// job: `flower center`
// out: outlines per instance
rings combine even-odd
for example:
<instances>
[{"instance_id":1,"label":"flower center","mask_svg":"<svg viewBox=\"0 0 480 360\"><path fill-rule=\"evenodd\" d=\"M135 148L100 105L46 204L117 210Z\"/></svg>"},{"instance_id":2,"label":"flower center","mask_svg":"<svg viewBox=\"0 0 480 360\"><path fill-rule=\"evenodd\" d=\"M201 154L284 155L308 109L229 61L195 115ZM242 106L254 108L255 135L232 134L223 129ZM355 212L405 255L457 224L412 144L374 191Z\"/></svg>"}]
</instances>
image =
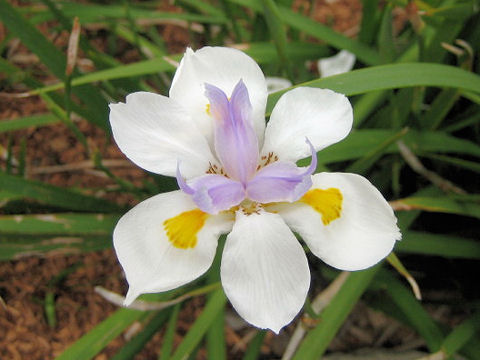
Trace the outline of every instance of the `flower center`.
<instances>
[{"instance_id":1,"label":"flower center","mask_svg":"<svg viewBox=\"0 0 480 360\"><path fill-rule=\"evenodd\" d=\"M260 211L263 206L260 204L256 202L252 201L248 199L245 199L240 205L240 210L246 215L250 215L254 213L258 215Z\"/></svg>"},{"instance_id":2,"label":"flower center","mask_svg":"<svg viewBox=\"0 0 480 360\"><path fill-rule=\"evenodd\" d=\"M246 214L251 214L259 212L263 204L278 202L293 202L299 200L310 188L312 184L311 175L315 171L317 162L315 149L308 139L304 139L312 154L312 162L308 168L298 168L294 162L280 160L272 151L260 157L257 134L254 127L254 120L248 92L244 82L240 79L229 98L221 88L205 83L205 95L209 102L206 111L211 115L214 133L214 146L218 164L210 163L205 175L192 179L187 183L180 173L180 166L177 167L177 181L181 190L192 196L193 200L202 211L211 214L216 214L222 211L236 211L240 208Z\"/></svg>"}]
</instances>

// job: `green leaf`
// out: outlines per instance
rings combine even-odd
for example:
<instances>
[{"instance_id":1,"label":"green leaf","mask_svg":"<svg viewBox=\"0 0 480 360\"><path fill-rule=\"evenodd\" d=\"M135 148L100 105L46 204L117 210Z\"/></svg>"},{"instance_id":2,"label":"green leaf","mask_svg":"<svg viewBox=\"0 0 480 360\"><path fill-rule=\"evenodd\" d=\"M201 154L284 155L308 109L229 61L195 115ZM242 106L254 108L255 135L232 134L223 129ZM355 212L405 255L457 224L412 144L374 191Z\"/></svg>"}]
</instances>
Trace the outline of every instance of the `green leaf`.
<instances>
[{"instance_id":1,"label":"green leaf","mask_svg":"<svg viewBox=\"0 0 480 360\"><path fill-rule=\"evenodd\" d=\"M82 24L104 22L107 20L116 19L125 20L125 8L121 5L110 4L106 5L86 3L79 3L63 1L61 3L63 13L70 18L77 16ZM228 22L226 18L220 15L215 16L173 12L152 11L151 9L147 9L131 6L129 10L133 19L147 19L182 20L191 22L220 24ZM44 12L38 12L34 18L35 22L52 20L52 14L46 11Z\"/></svg>"},{"instance_id":2,"label":"green leaf","mask_svg":"<svg viewBox=\"0 0 480 360\"><path fill-rule=\"evenodd\" d=\"M175 332L177 324L178 316L181 306L181 304L176 304L171 312L169 320L166 331L164 336L160 355L158 360L169 360L173 347Z\"/></svg>"},{"instance_id":3,"label":"green leaf","mask_svg":"<svg viewBox=\"0 0 480 360\"><path fill-rule=\"evenodd\" d=\"M320 164L327 164L341 161L357 159L365 155L374 149L378 149L384 141L384 140L395 136L396 132L392 130L354 130L342 141L322 150L318 158ZM441 153L455 153L480 157L480 146L469 141L457 138L441 132L423 132L411 130L402 138L404 142L413 152L421 155L432 152ZM387 153L398 153L397 145L393 144L384 150Z\"/></svg>"},{"instance_id":4,"label":"green leaf","mask_svg":"<svg viewBox=\"0 0 480 360\"><path fill-rule=\"evenodd\" d=\"M425 232L413 231L402 231L402 240L398 242L395 246L396 251L403 253L407 253L434 256L442 256L448 258L480 259L480 244L477 240L464 238L463 237L440 234L434 234Z\"/></svg>"},{"instance_id":5,"label":"green leaf","mask_svg":"<svg viewBox=\"0 0 480 360\"><path fill-rule=\"evenodd\" d=\"M261 0L263 6L265 19L270 33L273 40L275 44L280 62L283 68L286 72L291 81L293 81L293 74L291 71L289 58L288 58L286 49L287 45L287 39L286 32L282 23L280 16L279 10L277 6L273 0Z\"/></svg>"},{"instance_id":6,"label":"green leaf","mask_svg":"<svg viewBox=\"0 0 480 360\"><path fill-rule=\"evenodd\" d=\"M85 335L71 345L59 356L54 360L87 360L91 359L96 355L111 341L119 335L130 325L136 321L140 321L146 318L150 313L126 309L121 309L116 311L116 312L91 330Z\"/></svg>"},{"instance_id":7,"label":"green leaf","mask_svg":"<svg viewBox=\"0 0 480 360\"><path fill-rule=\"evenodd\" d=\"M259 330L255 335L253 339L250 342L243 358L243 360L255 360L260 358L260 353L262 344L266 334L266 330Z\"/></svg>"},{"instance_id":8,"label":"green leaf","mask_svg":"<svg viewBox=\"0 0 480 360\"><path fill-rule=\"evenodd\" d=\"M62 254L62 255L103 250L112 247L112 239L111 235L97 236L88 235L82 236L62 235L46 237L45 235L25 236L20 236L2 235L0 238L0 261L6 261L35 256L45 257Z\"/></svg>"},{"instance_id":9,"label":"green leaf","mask_svg":"<svg viewBox=\"0 0 480 360\"><path fill-rule=\"evenodd\" d=\"M382 271L376 279L378 281L382 283L393 301L402 311L407 318L412 327L419 333L426 342L428 347L432 351L438 351L443 340L443 334L431 317L423 308L418 300L413 295L411 291L407 288L388 271Z\"/></svg>"},{"instance_id":10,"label":"green leaf","mask_svg":"<svg viewBox=\"0 0 480 360\"><path fill-rule=\"evenodd\" d=\"M177 69L171 62L179 62L183 54L176 54L167 56L114 67L109 69L102 70L77 77L72 80L71 86L73 87L100 81L111 80L151 74L162 72L172 72ZM328 55L328 51L324 46L300 42L298 43L291 43L287 45L287 53L289 58L293 60L301 60ZM267 43L251 43L242 46L242 50L251 56L258 62L262 64L271 62L276 60L275 56L276 52L274 45ZM58 83L31 91L32 94L41 94L61 89L64 87L64 83Z\"/></svg>"},{"instance_id":11,"label":"green leaf","mask_svg":"<svg viewBox=\"0 0 480 360\"><path fill-rule=\"evenodd\" d=\"M24 179L19 177L0 173L0 188L17 197L28 199L32 199L46 205L53 206L69 210L73 210L89 212L112 212L119 211L122 209L117 205L109 202L105 200L81 194L68 189L58 187L37 181Z\"/></svg>"},{"instance_id":12,"label":"green leaf","mask_svg":"<svg viewBox=\"0 0 480 360\"><path fill-rule=\"evenodd\" d=\"M370 169L387 150L390 146L398 140L403 137L407 134L408 130L406 127L392 136L386 139L376 147L373 148L364 155L359 159L345 169L346 172L351 172L355 173L362 174L366 173L368 169Z\"/></svg>"},{"instance_id":13,"label":"green leaf","mask_svg":"<svg viewBox=\"0 0 480 360\"><path fill-rule=\"evenodd\" d=\"M367 270L351 273L345 282L329 304L321 314L321 320L317 326L309 332L299 347L293 359L298 360L315 360L321 358L336 333L358 300L364 292L381 266L376 266Z\"/></svg>"},{"instance_id":14,"label":"green leaf","mask_svg":"<svg viewBox=\"0 0 480 360\"><path fill-rule=\"evenodd\" d=\"M185 359L196 347L200 342L208 329L214 321L217 315L224 307L226 302L226 298L222 289L218 289L208 301L201 315L196 320L187 333L182 342L178 347L170 360L178 360Z\"/></svg>"},{"instance_id":15,"label":"green leaf","mask_svg":"<svg viewBox=\"0 0 480 360\"><path fill-rule=\"evenodd\" d=\"M465 344L467 344L469 340L473 338L480 329L480 312L477 312L472 316L455 327L453 331L449 334L447 336L443 342L441 348L446 358L448 358L463 348Z\"/></svg>"},{"instance_id":16,"label":"green leaf","mask_svg":"<svg viewBox=\"0 0 480 360\"><path fill-rule=\"evenodd\" d=\"M370 67L308 82L298 85L299 86L305 86L323 88L327 88L349 96L380 90L419 86L426 86L456 88L470 90L476 92L480 92L480 76L464 70L452 66L428 63L401 63ZM271 113L274 105L282 94L290 89L286 89L271 94L268 99L267 109L267 113Z\"/></svg>"},{"instance_id":17,"label":"green leaf","mask_svg":"<svg viewBox=\"0 0 480 360\"><path fill-rule=\"evenodd\" d=\"M169 313L166 309L155 314L151 314L151 320L150 318L142 331L141 331L125 345L118 350L115 356L111 357L111 360L128 360L132 359L135 355L141 351L146 344L164 324L168 317Z\"/></svg>"},{"instance_id":18,"label":"green leaf","mask_svg":"<svg viewBox=\"0 0 480 360\"><path fill-rule=\"evenodd\" d=\"M437 96L431 105L429 110L420 120L421 124L423 128L428 129L434 130L438 128L443 120L454 105L457 101L459 97L459 91L456 89L445 89Z\"/></svg>"},{"instance_id":19,"label":"green leaf","mask_svg":"<svg viewBox=\"0 0 480 360\"><path fill-rule=\"evenodd\" d=\"M106 214L61 214L18 215L0 215L0 234L17 235L106 235L110 235L120 215Z\"/></svg>"},{"instance_id":20,"label":"green leaf","mask_svg":"<svg viewBox=\"0 0 480 360\"><path fill-rule=\"evenodd\" d=\"M393 33L392 14L392 10L391 5L387 5L384 9L379 31L378 36L378 40L379 52L382 59L384 63L388 63L392 62L396 57L396 52L395 41Z\"/></svg>"},{"instance_id":21,"label":"green leaf","mask_svg":"<svg viewBox=\"0 0 480 360\"><path fill-rule=\"evenodd\" d=\"M414 196L412 197L396 200L395 203L400 205L404 205L409 208L416 210L422 210L432 212L436 212L449 213L468 216L475 217L480 219L480 205L477 201L465 199L460 200L456 198L447 196L437 197L422 197Z\"/></svg>"},{"instance_id":22,"label":"green leaf","mask_svg":"<svg viewBox=\"0 0 480 360\"><path fill-rule=\"evenodd\" d=\"M359 39L361 43L370 44L372 43L377 31L377 23L379 19L378 4L378 0L362 0L362 10L364 14L369 14L369 16L362 16L361 26L359 35Z\"/></svg>"},{"instance_id":23,"label":"green leaf","mask_svg":"<svg viewBox=\"0 0 480 360\"><path fill-rule=\"evenodd\" d=\"M18 130L26 128L35 128L56 123L61 122L55 115L51 114L41 114L39 115L35 115L19 118L1 121L0 124L0 133L5 132Z\"/></svg>"},{"instance_id":24,"label":"green leaf","mask_svg":"<svg viewBox=\"0 0 480 360\"><path fill-rule=\"evenodd\" d=\"M436 160L453 165L457 167L459 167L467 169L475 172L480 173L480 163L449 156L434 154L420 154L420 156Z\"/></svg>"}]
</instances>

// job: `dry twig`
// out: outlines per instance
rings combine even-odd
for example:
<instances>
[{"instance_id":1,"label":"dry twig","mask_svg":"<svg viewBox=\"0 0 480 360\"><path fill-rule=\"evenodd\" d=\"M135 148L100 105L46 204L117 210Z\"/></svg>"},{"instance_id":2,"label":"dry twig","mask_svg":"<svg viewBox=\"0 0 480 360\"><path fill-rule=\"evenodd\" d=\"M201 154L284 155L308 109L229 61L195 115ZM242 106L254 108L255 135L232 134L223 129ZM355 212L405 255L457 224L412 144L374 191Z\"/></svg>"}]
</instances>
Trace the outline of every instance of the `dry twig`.
<instances>
[{"instance_id":1,"label":"dry twig","mask_svg":"<svg viewBox=\"0 0 480 360\"><path fill-rule=\"evenodd\" d=\"M403 141L399 140L397 143L398 148L401 155L410 167L417 173L421 175L430 181L430 182L444 191L457 193L458 194L466 194L466 191L465 191L448 180L443 178L434 172L430 171L423 165L415 154L407 147Z\"/></svg>"}]
</instances>

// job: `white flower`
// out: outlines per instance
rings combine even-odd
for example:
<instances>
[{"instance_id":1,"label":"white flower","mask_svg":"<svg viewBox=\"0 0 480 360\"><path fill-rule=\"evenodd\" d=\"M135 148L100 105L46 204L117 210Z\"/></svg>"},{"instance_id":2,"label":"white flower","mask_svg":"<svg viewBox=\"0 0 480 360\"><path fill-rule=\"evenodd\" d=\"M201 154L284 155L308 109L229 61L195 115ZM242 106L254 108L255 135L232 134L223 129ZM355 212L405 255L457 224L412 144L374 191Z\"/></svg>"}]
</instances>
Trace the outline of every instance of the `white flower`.
<instances>
[{"instance_id":1,"label":"white flower","mask_svg":"<svg viewBox=\"0 0 480 360\"><path fill-rule=\"evenodd\" d=\"M277 103L266 127L264 118L267 96L267 88L263 73L251 58L236 49L206 47L197 51L187 50L174 77L169 97L143 92L129 94L125 103L111 104L110 119L115 140L127 157L146 170L169 176L176 176L181 190L157 195L140 203L121 218L114 231L114 246L129 283L125 304L130 304L139 294L167 291L192 281L207 271L213 261L219 235L228 233L221 263L221 280L225 293L238 313L251 324L277 332L294 318L303 306L310 285L310 274L306 256L292 230L300 234L312 252L332 267L345 270L359 270L372 266L389 254L400 235L393 211L377 189L364 178L355 174L323 173L312 175L316 166L316 152L344 138L352 127L352 109L347 97L326 89L299 87L284 94ZM306 168L297 168L295 161L312 155L311 165Z\"/></svg>"},{"instance_id":2,"label":"white flower","mask_svg":"<svg viewBox=\"0 0 480 360\"><path fill-rule=\"evenodd\" d=\"M292 83L287 79L279 77L267 77L265 78L268 94L288 88L292 86Z\"/></svg>"},{"instance_id":3,"label":"white flower","mask_svg":"<svg viewBox=\"0 0 480 360\"><path fill-rule=\"evenodd\" d=\"M347 72L351 70L355 64L356 58L354 54L346 50L342 50L335 55L331 57L319 59L317 63L317 66L321 77L327 77Z\"/></svg>"}]
</instances>

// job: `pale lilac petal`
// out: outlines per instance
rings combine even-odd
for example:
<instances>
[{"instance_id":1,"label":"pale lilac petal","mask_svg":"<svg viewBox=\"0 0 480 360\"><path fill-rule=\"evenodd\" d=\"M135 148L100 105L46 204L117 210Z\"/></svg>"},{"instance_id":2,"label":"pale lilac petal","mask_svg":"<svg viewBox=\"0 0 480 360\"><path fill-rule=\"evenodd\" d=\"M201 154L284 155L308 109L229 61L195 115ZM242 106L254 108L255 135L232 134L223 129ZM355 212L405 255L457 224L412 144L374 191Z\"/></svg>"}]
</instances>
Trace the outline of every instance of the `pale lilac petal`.
<instances>
[{"instance_id":1,"label":"pale lilac petal","mask_svg":"<svg viewBox=\"0 0 480 360\"><path fill-rule=\"evenodd\" d=\"M247 180L253 176L256 170L258 159L258 140L251 119L251 106L247 89L241 79L234 88L230 101L226 94L219 88L213 85L205 84L205 94L210 102L210 111L215 121L215 149L218 157L227 174L232 178L245 184Z\"/></svg>"},{"instance_id":2,"label":"pale lilac petal","mask_svg":"<svg viewBox=\"0 0 480 360\"><path fill-rule=\"evenodd\" d=\"M307 169L297 167L294 163L288 162L275 162L265 167L258 172L254 179L249 182L247 186L247 197L252 200L263 203L276 202L284 202L282 201L292 202L298 200L305 192L309 190L312 185L311 174L315 171L317 163L317 156L312 144L307 140L312 153L312 160L310 165Z\"/></svg>"},{"instance_id":3,"label":"pale lilac petal","mask_svg":"<svg viewBox=\"0 0 480 360\"><path fill-rule=\"evenodd\" d=\"M191 195L195 192L187 183L183 177L180 171L180 165L181 164L177 163L177 167L176 176L177 183L180 189L187 194Z\"/></svg>"},{"instance_id":4,"label":"pale lilac petal","mask_svg":"<svg viewBox=\"0 0 480 360\"><path fill-rule=\"evenodd\" d=\"M245 190L243 186L240 182L230 179L222 175L209 174L193 180L191 184L187 186L195 192L191 195L193 200L201 210L211 214L216 214L221 211L229 209L241 203L245 197Z\"/></svg>"}]
</instances>

